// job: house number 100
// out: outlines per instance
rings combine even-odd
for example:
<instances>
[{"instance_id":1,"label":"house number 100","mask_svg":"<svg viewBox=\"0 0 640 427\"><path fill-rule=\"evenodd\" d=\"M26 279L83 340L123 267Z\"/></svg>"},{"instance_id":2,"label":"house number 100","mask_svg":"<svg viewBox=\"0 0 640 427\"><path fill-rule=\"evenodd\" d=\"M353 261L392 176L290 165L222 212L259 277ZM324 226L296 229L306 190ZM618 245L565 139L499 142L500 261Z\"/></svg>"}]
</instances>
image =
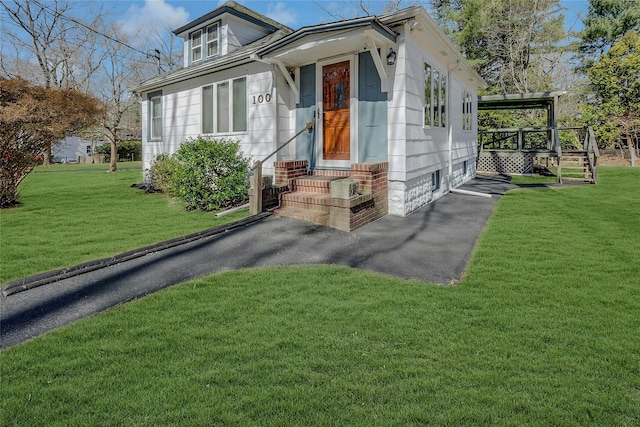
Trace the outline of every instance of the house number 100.
<instances>
[{"instance_id":1,"label":"house number 100","mask_svg":"<svg viewBox=\"0 0 640 427\"><path fill-rule=\"evenodd\" d=\"M272 97L273 96L269 93L268 93L264 95L263 95L253 96L253 104L260 104L265 102L269 103L271 101Z\"/></svg>"}]
</instances>

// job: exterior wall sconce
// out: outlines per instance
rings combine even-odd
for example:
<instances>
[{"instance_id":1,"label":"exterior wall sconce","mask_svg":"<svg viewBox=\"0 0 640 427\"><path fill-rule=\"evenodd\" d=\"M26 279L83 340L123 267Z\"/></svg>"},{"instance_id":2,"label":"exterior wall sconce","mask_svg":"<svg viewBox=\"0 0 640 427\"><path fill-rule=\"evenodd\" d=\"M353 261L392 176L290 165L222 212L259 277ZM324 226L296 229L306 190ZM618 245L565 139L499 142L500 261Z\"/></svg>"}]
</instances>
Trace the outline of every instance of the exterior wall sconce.
<instances>
[{"instance_id":1,"label":"exterior wall sconce","mask_svg":"<svg viewBox=\"0 0 640 427\"><path fill-rule=\"evenodd\" d=\"M396 63L396 59L397 55L393 48L390 48L387 57L387 64L389 65L393 65Z\"/></svg>"}]
</instances>

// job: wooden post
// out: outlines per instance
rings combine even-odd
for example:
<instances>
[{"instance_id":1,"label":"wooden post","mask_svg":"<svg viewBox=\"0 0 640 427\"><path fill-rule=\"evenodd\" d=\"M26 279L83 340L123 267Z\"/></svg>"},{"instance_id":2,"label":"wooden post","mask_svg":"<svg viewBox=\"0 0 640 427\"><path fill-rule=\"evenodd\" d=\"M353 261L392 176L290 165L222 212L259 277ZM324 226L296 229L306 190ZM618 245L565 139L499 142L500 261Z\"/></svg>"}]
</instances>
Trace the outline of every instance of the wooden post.
<instances>
[{"instance_id":1,"label":"wooden post","mask_svg":"<svg viewBox=\"0 0 640 427\"><path fill-rule=\"evenodd\" d=\"M251 198L250 209L250 215L256 215L262 212L262 162L256 161L253 168L253 174L251 177L251 187L253 191L253 197Z\"/></svg>"},{"instance_id":2,"label":"wooden post","mask_svg":"<svg viewBox=\"0 0 640 427\"><path fill-rule=\"evenodd\" d=\"M522 128L519 128L517 132L517 150L523 150L524 134L524 132Z\"/></svg>"}]
</instances>

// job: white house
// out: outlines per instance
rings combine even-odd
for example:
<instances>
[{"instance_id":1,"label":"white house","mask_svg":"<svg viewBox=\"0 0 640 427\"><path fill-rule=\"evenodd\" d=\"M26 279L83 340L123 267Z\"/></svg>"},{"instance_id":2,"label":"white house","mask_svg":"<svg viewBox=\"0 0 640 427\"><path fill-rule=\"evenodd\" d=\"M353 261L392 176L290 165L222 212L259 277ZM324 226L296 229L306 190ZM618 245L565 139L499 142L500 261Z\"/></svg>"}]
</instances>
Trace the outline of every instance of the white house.
<instances>
[{"instance_id":1,"label":"white house","mask_svg":"<svg viewBox=\"0 0 640 427\"><path fill-rule=\"evenodd\" d=\"M385 194L389 214L405 216L474 177L477 153L477 91L486 84L422 7L414 7L391 13L306 27L295 31L234 2L227 3L173 32L184 39L184 68L149 80L134 89L142 96L142 139L144 168L148 169L158 154L174 152L186 138L202 135L239 140L245 154L256 160L262 160L312 122L313 130L303 133L265 162L263 173L272 176L285 161L303 161L306 174L337 175L357 169L353 165L378 163L386 170Z\"/></svg>"}]
</instances>

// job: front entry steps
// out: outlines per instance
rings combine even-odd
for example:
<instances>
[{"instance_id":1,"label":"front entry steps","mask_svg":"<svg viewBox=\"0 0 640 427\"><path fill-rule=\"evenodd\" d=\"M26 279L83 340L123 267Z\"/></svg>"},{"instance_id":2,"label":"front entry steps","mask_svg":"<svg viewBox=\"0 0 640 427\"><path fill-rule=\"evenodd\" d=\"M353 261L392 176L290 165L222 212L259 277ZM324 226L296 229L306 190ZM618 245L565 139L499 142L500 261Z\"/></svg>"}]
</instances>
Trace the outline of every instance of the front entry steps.
<instances>
[{"instance_id":1,"label":"front entry steps","mask_svg":"<svg viewBox=\"0 0 640 427\"><path fill-rule=\"evenodd\" d=\"M280 206L275 212L276 216L296 218L304 220L325 226L330 226L331 190L331 182L347 178L349 176L328 176L312 175L310 176L304 176L292 179L290 184L291 192L281 194L280 199Z\"/></svg>"},{"instance_id":2,"label":"front entry steps","mask_svg":"<svg viewBox=\"0 0 640 427\"><path fill-rule=\"evenodd\" d=\"M272 187L263 189L263 206L274 211L276 216L295 218L346 231L351 231L384 216L388 213L387 189L387 178L388 162L370 162L353 164L350 170L321 170L309 171L307 161L297 161L274 162L275 182Z\"/></svg>"}]
</instances>

